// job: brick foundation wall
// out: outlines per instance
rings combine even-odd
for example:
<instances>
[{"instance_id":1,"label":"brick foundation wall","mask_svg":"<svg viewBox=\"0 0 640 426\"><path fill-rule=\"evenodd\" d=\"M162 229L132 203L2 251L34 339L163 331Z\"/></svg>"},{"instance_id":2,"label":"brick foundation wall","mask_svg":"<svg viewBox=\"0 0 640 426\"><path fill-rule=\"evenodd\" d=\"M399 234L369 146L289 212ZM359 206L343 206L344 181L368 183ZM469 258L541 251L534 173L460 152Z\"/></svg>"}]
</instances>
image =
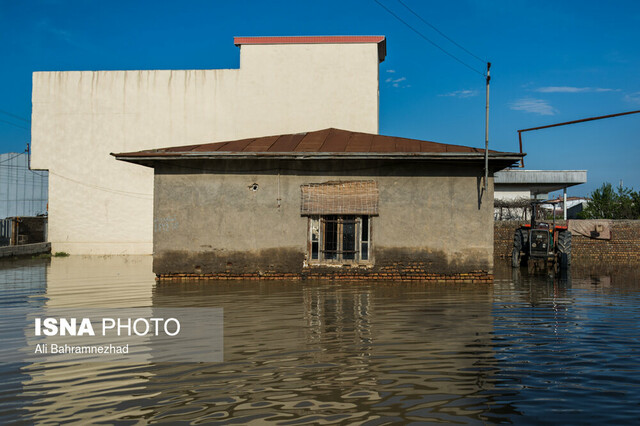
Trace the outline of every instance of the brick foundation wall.
<instances>
[{"instance_id":1,"label":"brick foundation wall","mask_svg":"<svg viewBox=\"0 0 640 426\"><path fill-rule=\"evenodd\" d=\"M635 263L640 263L640 220L612 220L611 240L601 240L593 239L580 235L572 235L572 262L603 262L620 264ZM503 259L510 259L513 246L513 237L515 229L522 224L529 223L525 221L497 221L494 225L494 254L495 262L499 262ZM556 221L560 224L565 224L565 221Z\"/></svg>"},{"instance_id":2,"label":"brick foundation wall","mask_svg":"<svg viewBox=\"0 0 640 426\"><path fill-rule=\"evenodd\" d=\"M204 274L161 274L157 276L157 280L164 281L209 280L271 280L275 279L288 280L343 280L347 281L370 280L414 281L460 283L493 283L493 274L481 270L464 273L454 273L446 274L429 272L421 262L394 262L393 264L387 265L375 270L363 268L341 269L329 270L325 268L320 269L308 268L299 274L293 273L252 273L240 274L226 273Z\"/></svg>"}]
</instances>

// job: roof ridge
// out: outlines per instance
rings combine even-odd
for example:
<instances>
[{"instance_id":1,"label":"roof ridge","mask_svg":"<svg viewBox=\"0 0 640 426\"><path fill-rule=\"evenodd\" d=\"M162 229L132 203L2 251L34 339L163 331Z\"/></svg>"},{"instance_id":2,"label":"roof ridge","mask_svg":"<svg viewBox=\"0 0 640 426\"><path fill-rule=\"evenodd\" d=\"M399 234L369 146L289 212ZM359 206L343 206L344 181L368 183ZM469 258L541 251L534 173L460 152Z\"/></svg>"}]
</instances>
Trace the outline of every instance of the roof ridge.
<instances>
[{"instance_id":1,"label":"roof ridge","mask_svg":"<svg viewBox=\"0 0 640 426\"><path fill-rule=\"evenodd\" d=\"M264 153L313 153L317 154L336 153L371 153L404 154L446 153L450 154L463 153L483 153L484 149L468 146L377 134L329 127L322 129L303 132L244 138L223 141L140 151L135 155L177 155L184 154L197 155L211 152L236 154L250 152L255 154ZM504 154L504 152L489 150L491 154ZM365 134L366 138L354 137ZM277 143L277 150L272 149ZM286 138L289 142L282 140Z\"/></svg>"}]
</instances>

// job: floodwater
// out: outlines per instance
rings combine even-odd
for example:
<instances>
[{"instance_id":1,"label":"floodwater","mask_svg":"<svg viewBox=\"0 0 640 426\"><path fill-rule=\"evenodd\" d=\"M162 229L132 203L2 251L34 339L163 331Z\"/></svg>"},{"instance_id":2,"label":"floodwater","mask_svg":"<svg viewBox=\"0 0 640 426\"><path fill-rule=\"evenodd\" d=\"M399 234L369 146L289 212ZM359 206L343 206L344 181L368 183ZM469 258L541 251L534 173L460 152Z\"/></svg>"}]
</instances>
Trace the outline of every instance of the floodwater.
<instances>
[{"instance_id":1,"label":"floodwater","mask_svg":"<svg viewBox=\"0 0 640 426\"><path fill-rule=\"evenodd\" d=\"M568 277L498 266L494 285L458 285L380 282L336 283L329 282L233 281L214 283L194 282L158 284L153 280L150 257L69 258L9 262L0 265L0 307L220 307L224 309L224 361L219 363L141 363L130 365L112 362L66 363L0 363L0 423L145 423L300 424L386 424L450 422L464 424L509 423L575 423L608 424L635 423L640 416L640 276L636 266L611 271L575 265ZM12 327L0 314L0 327Z\"/></svg>"}]
</instances>

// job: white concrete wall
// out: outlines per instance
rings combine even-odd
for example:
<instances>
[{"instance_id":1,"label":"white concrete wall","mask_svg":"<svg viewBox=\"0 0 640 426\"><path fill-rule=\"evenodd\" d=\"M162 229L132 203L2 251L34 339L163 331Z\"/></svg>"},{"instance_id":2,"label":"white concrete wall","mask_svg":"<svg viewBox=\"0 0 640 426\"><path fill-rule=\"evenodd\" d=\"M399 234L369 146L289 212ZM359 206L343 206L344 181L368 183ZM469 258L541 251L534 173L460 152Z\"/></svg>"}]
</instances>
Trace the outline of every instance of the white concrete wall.
<instances>
[{"instance_id":1,"label":"white concrete wall","mask_svg":"<svg viewBox=\"0 0 640 426\"><path fill-rule=\"evenodd\" d=\"M109 153L230 140L248 137L311 131L331 127L371 133L378 133L378 48L376 43L356 44L241 45L241 68L236 70L38 72L33 74L32 153L32 168L49 170L49 236L53 251L63 251L73 254L151 254L152 247L153 170L115 160Z\"/></svg>"}]
</instances>

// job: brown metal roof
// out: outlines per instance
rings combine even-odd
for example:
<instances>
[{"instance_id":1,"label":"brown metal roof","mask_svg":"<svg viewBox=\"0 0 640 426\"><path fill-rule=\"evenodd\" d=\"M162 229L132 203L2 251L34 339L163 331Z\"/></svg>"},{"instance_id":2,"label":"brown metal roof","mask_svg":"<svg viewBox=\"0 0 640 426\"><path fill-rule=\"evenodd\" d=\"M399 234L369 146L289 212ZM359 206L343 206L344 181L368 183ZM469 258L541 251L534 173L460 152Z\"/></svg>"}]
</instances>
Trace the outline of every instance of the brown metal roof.
<instances>
[{"instance_id":1,"label":"brown metal roof","mask_svg":"<svg viewBox=\"0 0 640 426\"><path fill-rule=\"evenodd\" d=\"M232 141L156 149L133 152L113 154L117 159L148 165L149 161L167 159L240 158L257 158L261 157L310 159L315 158L350 158L355 159L372 158L457 159L474 160L483 158L484 149L464 146L358 132L330 128L311 132L251 138ZM504 161L519 161L523 154L501 152L489 150L489 158Z\"/></svg>"},{"instance_id":2,"label":"brown metal roof","mask_svg":"<svg viewBox=\"0 0 640 426\"><path fill-rule=\"evenodd\" d=\"M232 141L164 148L127 153L116 154L116 156L156 156L173 155L179 153L230 152L303 152L314 153L358 152L363 153L382 152L409 153L430 152L435 153L454 152L483 153L484 149L397 137L378 135L330 128L318 131L244 139Z\"/></svg>"}]
</instances>

